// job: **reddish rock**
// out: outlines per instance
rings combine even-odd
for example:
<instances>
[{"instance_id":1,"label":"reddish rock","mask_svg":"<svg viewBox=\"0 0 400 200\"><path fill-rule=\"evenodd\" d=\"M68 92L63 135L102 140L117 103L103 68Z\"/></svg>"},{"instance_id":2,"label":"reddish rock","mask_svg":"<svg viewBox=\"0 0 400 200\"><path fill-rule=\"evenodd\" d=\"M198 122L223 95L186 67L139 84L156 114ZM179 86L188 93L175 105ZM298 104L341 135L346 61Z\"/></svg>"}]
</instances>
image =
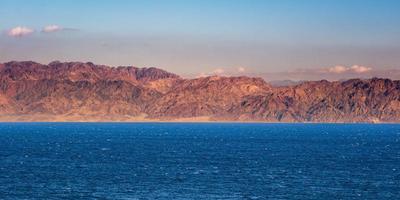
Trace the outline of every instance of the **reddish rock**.
<instances>
[{"instance_id":1,"label":"reddish rock","mask_svg":"<svg viewBox=\"0 0 400 200\"><path fill-rule=\"evenodd\" d=\"M206 117L211 120L256 121L281 122L400 122L400 81L376 78L367 80L356 79L339 82L317 81L305 82L295 85L273 87L260 78L240 77L222 77L216 76L193 79L183 79L176 75L156 68L112 67L90 63L72 62L61 63L56 61L46 65L29 61L27 62L11 62L0 64L0 120L50 120L63 121L74 120L93 121L104 120L178 120L184 118L194 119L201 117Z\"/></svg>"}]
</instances>

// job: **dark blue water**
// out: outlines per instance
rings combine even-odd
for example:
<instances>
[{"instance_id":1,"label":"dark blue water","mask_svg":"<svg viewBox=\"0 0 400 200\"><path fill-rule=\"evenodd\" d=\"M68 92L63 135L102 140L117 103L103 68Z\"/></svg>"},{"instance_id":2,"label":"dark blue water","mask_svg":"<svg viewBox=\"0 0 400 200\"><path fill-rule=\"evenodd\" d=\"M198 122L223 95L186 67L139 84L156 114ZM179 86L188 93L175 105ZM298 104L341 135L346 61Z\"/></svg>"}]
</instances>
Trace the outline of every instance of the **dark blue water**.
<instances>
[{"instance_id":1,"label":"dark blue water","mask_svg":"<svg viewBox=\"0 0 400 200\"><path fill-rule=\"evenodd\" d=\"M1 123L0 128L0 199L268 199L400 199L400 125L364 125L294 124L222 124L126 123Z\"/></svg>"}]
</instances>

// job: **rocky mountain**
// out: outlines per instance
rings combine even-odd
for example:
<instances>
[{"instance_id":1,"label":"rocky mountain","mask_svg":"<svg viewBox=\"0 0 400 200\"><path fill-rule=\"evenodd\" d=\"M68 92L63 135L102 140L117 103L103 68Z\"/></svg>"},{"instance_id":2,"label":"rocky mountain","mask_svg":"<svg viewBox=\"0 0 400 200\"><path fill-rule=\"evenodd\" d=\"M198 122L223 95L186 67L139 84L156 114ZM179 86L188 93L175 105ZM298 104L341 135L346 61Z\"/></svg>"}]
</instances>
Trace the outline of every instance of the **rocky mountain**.
<instances>
[{"instance_id":1,"label":"rocky mountain","mask_svg":"<svg viewBox=\"0 0 400 200\"><path fill-rule=\"evenodd\" d=\"M336 82L320 81L304 82L286 86L274 87L260 78L242 77L223 77L215 76L192 79L184 79L175 74L156 68L139 68L131 66L117 67L112 67L90 63L72 62L63 63L55 61L46 65L30 62L11 62L0 64L0 121L157 121L161 120L170 121L252 121L275 122L400 122L400 81L376 78L367 80L356 79Z\"/></svg>"},{"instance_id":2,"label":"rocky mountain","mask_svg":"<svg viewBox=\"0 0 400 200\"><path fill-rule=\"evenodd\" d=\"M387 79L375 79L365 80L355 79L342 82L330 82L326 81L306 82L295 86L280 88L266 95L255 95L247 97L239 104L230 110L237 117L234 119L245 120L279 121L294 122L400 122L400 81L394 81Z\"/></svg>"}]
</instances>

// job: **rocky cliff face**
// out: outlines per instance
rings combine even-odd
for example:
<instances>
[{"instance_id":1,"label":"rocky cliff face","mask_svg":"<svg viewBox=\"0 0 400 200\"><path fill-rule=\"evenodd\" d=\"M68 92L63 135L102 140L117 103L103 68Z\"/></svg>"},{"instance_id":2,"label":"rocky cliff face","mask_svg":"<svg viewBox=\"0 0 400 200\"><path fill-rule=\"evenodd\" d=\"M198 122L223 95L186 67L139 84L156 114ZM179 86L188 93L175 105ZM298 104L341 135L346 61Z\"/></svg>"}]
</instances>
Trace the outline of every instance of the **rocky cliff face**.
<instances>
[{"instance_id":1,"label":"rocky cliff face","mask_svg":"<svg viewBox=\"0 0 400 200\"><path fill-rule=\"evenodd\" d=\"M0 121L105 121L186 120L216 120L286 122L400 122L400 82L387 79L379 79L361 80L357 79L340 82L317 81L311 82L304 82L295 86L273 87L260 78L240 77L219 77L215 76L193 79L183 79L176 75L156 68L112 67L90 63L71 62L65 63L55 62L45 65L33 62L9 62L0 64Z\"/></svg>"},{"instance_id":2,"label":"rocky cliff face","mask_svg":"<svg viewBox=\"0 0 400 200\"><path fill-rule=\"evenodd\" d=\"M239 104L231 109L237 119L248 120L246 119L273 121L304 122L391 122L400 121L400 81L394 81L387 79L376 79L362 80L356 79L343 82L330 82L326 81L310 82L306 82L296 86L280 88L276 89L267 95L250 96L246 98Z\"/></svg>"},{"instance_id":3,"label":"rocky cliff face","mask_svg":"<svg viewBox=\"0 0 400 200\"><path fill-rule=\"evenodd\" d=\"M228 110L242 100L245 96L253 94L265 94L272 89L262 79L243 77L221 77L214 76L188 80L183 80L173 86L171 90L161 97L156 99L149 104L149 108L145 111L152 117L170 119L173 118L206 116L222 116L229 115Z\"/></svg>"}]
</instances>

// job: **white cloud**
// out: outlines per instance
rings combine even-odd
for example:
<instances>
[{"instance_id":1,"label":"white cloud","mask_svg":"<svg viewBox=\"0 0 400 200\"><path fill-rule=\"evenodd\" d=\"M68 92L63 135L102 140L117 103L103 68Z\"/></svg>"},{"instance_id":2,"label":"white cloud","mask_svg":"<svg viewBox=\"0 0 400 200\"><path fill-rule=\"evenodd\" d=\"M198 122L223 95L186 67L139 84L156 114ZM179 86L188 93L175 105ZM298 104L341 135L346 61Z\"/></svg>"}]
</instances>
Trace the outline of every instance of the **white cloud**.
<instances>
[{"instance_id":1,"label":"white cloud","mask_svg":"<svg viewBox=\"0 0 400 200\"><path fill-rule=\"evenodd\" d=\"M242 72L241 73L246 71L247 70L243 67L239 67L237 70L238 72Z\"/></svg>"},{"instance_id":2,"label":"white cloud","mask_svg":"<svg viewBox=\"0 0 400 200\"><path fill-rule=\"evenodd\" d=\"M214 74L218 75L224 73L224 70L222 68L218 68L214 70L213 73Z\"/></svg>"},{"instance_id":3,"label":"white cloud","mask_svg":"<svg viewBox=\"0 0 400 200\"><path fill-rule=\"evenodd\" d=\"M221 75L225 72L225 70L221 68L217 68L212 71L207 73L203 72L202 72L194 77L198 78L206 77L210 76Z\"/></svg>"},{"instance_id":4,"label":"white cloud","mask_svg":"<svg viewBox=\"0 0 400 200\"><path fill-rule=\"evenodd\" d=\"M368 67L360 65L353 65L348 67L339 65L337 66L321 68L315 68L299 69L288 71L272 73L263 73L262 75L268 80L320 80L324 79L331 80L342 80L356 78L370 78L374 77L383 78L389 78L399 80L400 78L400 69L393 69L373 67ZM254 74L255 77L259 74Z\"/></svg>"},{"instance_id":5,"label":"white cloud","mask_svg":"<svg viewBox=\"0 0 400 200\"><path fill-rule=\"evenodd\" d=\"M350 67L350 70L356 73L363 73L368 72L372 70L372 68L363 66L356 65L352 65L354 66Z\"/></svg>"},{"instance_id":6,"label":"white cloud","mask_svg":"<svg viewBox=\"0 0 400 200\"><path fill-rule=\"evenodd\" d=\"M195 77L197 78L201 78L209 76L209 75L203 72L199 74Z\"/></svg>"},{"instance_id":7,"label":"white cloud","mask_svg":"<svg viewBox=\"0 0 400 200\"><path fill-rule=\"evenodd\" d=\"M42 30L42 32L48 33L60 31L64 30L65 29L57 25L47 25L49 26L45 26Z\"/></svg>"},{"instance_id":8,"label":"white cloud","mask_svg":"<svg viewBox=\"0 0 400 200\"><path fill-rule=\"evenodd\" d=\"M328 72L335 73L343 73L349 70L347 69L349 68L347 68L343 66L333 66L335 67L330 67L328 70Z\"/></svg>"},{"instance_id":9,"label":"white cloud","mask_svg":"<svg viewBox=\"0 0 400 200\"><path fill-rule=\"evenodd\" d=\"M19 26L17 27L15 27L7 31L8 36L15 37L21 37L29 35L33 33L35 31L32 29L27 27Z\"/></svg>"},{"instance_id":10,"label":"white cloud","mask_svg":"<svg viewBox=\"0 0 400 200\"><path fill-rule=\"evenodd\" d=\"M231 68L227 70L221 67L217 68L216 68L208 72L202 72L194 76L197 78L212 76L224 76L239 75L247 72L246 68L244 67Z\"/></svg>"},{"instance_id":11,"label":"white cloud","mask_svg":"<svg viewBox=\"0 0 400 200\"><path fill-rule=\"evenodd\" d=\"M341 66L337 65L339 66L330 67L327 71L331 73L341 74L346 72L353 73L364 73L368 72L372 70L372 68L358 65L354 65L350 67Z\"/></svg>"}]
</instances>

